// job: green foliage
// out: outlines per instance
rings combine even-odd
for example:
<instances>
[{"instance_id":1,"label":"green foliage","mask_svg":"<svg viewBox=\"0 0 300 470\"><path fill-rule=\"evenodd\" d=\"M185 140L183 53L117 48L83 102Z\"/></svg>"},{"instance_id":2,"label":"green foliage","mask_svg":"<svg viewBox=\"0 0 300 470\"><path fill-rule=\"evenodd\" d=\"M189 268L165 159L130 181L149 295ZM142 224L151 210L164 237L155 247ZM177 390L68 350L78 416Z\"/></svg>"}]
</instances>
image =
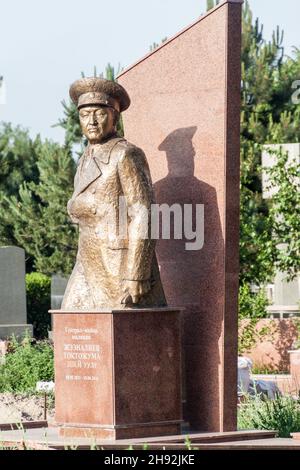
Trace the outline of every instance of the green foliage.
<instances>
[{"instance_id":1,"label":"green foliage","mask_svg":"<svg viewBox=\"0 0 300 470\"><path fill-rule=\"evenodd\" d=\"M38 181L38 169L36 163L36 150L40 141L39 137L34 141L30 139L27 129L26 131L19 127L12 128L11 124L1 123L0 128L0 159L1 163L0 168L0 192L9 195L15 195L18 193L19 187L24 181Z\"/></svg>"},{"instance_id":2,"label":"green foliage","mask_svg":"<svg viewBox=\"0 0 300 470\"><path fill-rule=\"evenodd\" d=\"M300 400L294 400L291 396L278 397L274 400L262 400L258 397L251 399L240 405L238 416L238 429L277 430L279 437L286 438L290 437L290 434L294 432L300 432Z\"/></svg>"},{"instance_id":3,"label":"green foliage","mask_svg":"<svg viewBox=\"0 0 300 470\"><path fill-rule=\"evenodd\" d=\"M243 7L242 26L242 72L241 117L241 212L240 239L240 274L241 284L249 283L262 284L272 279L275 266L287 269L293 277L299 266L296 261L299 257L297 240L299 244L299 228L295 222L297 215L290 204L286 204L286 184L291 175L292 170L285 173L276 168L277 181L283 188L274 204L265 202L262 198L261 163L262 145L269 143L300 142L300 108L292 103L293 83L300 78L300 50L295 49L292 57L284 57L283 40L283 33L278 26L269 42L264 39L263 28L258 19L254 20L248 1L246 0ZM274 220L279 220L283 213L287 221L284 233L279 234L279 227L274 226ZM285 237L286 249L285 255L279 252L276 243ZM212 0L207 0L207 11L212 8L219 2ZM298 200L294 191L290 198L295 204ZM291 225L291 236L288 238L288 225ZM272 177L276 180L275 171Z\"/></svg>"},{"instance_id":4,"label":"green foliage","mask_svg":"<svg viewBox=\"0 0 300 470\"><path fill-rule=\"evenodd\" d=\"M251 187L256 169L254 162L255 158L253 152L256 145L245 143L242 149L242 159L246 151L248 157L242 160L241 189L240 233L240 281L241 285L253 283L260 285L267 281L271 280L274 274L274 266L277 252L275 239L272 236L272 221L269 217L269 208L266 202L262 200L261 192L255 191Z\"/></svg>"},{"instance_id":5,"label":"green foliage","mask_svg":"<svg viewBox=\"0 0 300 470\"><path fill-rule=\"evenodd\" d=\"M277 249L276 266L283 272L287 272L289 279L295 278L300 271L300 166L298 162L289 160L289 155L281 150L277 151L271 150L270 153L273 153L277 161L275 165L268 169L270 181L270 189L276 189L275 193L272 197L272 203L270 209L269 218L272 222L272 231L273 239L277 246L282 246L282 249Z\"/></svg>"},{"instance_id":6,"label":"green foliage","mask_svg":"<svg viewBox=\"0 0 300 470\"><path fill-rule=\"evenodd\" d=\"M299 107L294 105L291 100L292 92L292 83L299 78L300 68L300 53L296 50L293 57L285 57L282 45L283 34L278 28L273 32L272 41L265 41L263 37L263 29L258 20L253 21L253 16L247 0L243 8L242 63L242 101L241 124L241 215L240 248L241 283L250 282L260 284L271 279L274 273L274 264L277 260L278 252L276 248L276 240L273 236L273 212L269 218L269 205L262 200L261 169L261 161L262 145L266 143L298 142L300 137L300 114ZM286 251L293 256L290 245Z\"/></svg>"},{"instance_id":7,"label":"green foliage","mask_svg":"<svg viewBox=\"0 0 300 470\"><path fill-rule=\"evenodd\" d=\"M39 181L24 182L20 187L18 196L5 196L2 201L0 212L2 223L12 225L13 235L17 244L25 249L26 253L32 257L35 270L47 274L58 273L69 274L74 264L76 249L77 232L68 217L66 209L67 203L71 196L75 169L75 163L69 150L49 141L45 141L39 145L36 151L37 165L39 173Z\"/></svg>"},{"instance_id":8,"label":"green foliage","mask_svg":"<svg viewBox=\"0 0 300 470\"><path fill-rule=\"evenodd\" d=\"M258 319L267 317L267 313L266 308L268 305L268 300L264 289L259 289L258 292L251 292L251 287L247 284L242 284L239 289L239 319L248 318Z\"/></svg>"},{"instance_id":9,"label":"green foliage","mask_svg":"<svg viewBox=\"0 0 300 470\"><path fill-rule=\"evenodd\" d=\"M28 132L19 127L14 128L9 124L2 123L0 126L0 245L13 245L17 244L16 240L13 233L13 227L14 223L13 219L8 220L3 218L3 214L6 210L3 206L5 196L17 196L19 191L20 185L26 182L32 181L36 183L38 181L37 154L37 149L40 144L40 140L38 137L34 140L30 139Z\"/></svg>"},{"instance_id":10,"label":"green foliage","mask_svg":"<svg viewBox=\"0 0 300 470\"><path fill-rule=\"evenodd\" d=\"M10 351L6 356L4 365L0 365L0 392L24 392L35 391L37 381L50 381L54 380L53 349L51 345L45 341L34 344L30 338L27 337L20 343L13 337L10 343Z\"/></svg>"},{"instance_id":11,"label":"green foliage","mask_svg":"<svg viewBox=\"0 0 300 470\"><path fill-rule=\"evenodd\" d=\"M266 129L269 113L272 109L269 103L272 91L272 73L279 65L282 59L281 45L278 38L273 38L272 42L266 43L263 38L263 29L257 20L253 24L253 16L247 1L243 9L242 63L242 95L241 118L241 215L240 238L240 249L241 283L252 282L259 284L271 278L273 271L273 261L272 256L273 248L270 228L266 216L268 209L262 200L260 164L261 160L261 144L266 143Z\"/></svg>"},{"instance_id":12,"label":"green foliage","mask_svg":"<svg viewBox=\"0 0 300 470\"><path fill-rule=\"evenodd\" d=\"M266 308L268 304L268 300L264 289L259 289L258 292L251 292L250 285L243 283L239 289L239 338L238 347L239 355L243 355L245 353L250 351L258 342L262 341L265 336L270 333L270 329L265 326L261 328L258 328L258 321L262 318L267 318L267 313Z\"/></svg>"},{"instance_id":13,"label":"green foliage","mask_svg":"<svg viewBox=\"0 0 300 470\"><path fill-rule=\"evenodd\" d=\"M39 339L48 338L48 332L51 328L51 318L48 312L50 308L51 284L51 278L43 274L34 272L26 275L26 285L27 307L27 317L28 323L33 325L33 329L34 337Z\"/></svg>"},{"instance_id":14,"label":"green foliage","mask_svg":"<svg viewBox=\"0 0 300 470\"><path fill-rule=\"evenodd\" d=\"M290 373L286 370L279 370L274 368L270 365L262 365L256 364L254 363L252 368L251 370L251 374L256 375L284 375Z\"/></svg>"}]
</instances>

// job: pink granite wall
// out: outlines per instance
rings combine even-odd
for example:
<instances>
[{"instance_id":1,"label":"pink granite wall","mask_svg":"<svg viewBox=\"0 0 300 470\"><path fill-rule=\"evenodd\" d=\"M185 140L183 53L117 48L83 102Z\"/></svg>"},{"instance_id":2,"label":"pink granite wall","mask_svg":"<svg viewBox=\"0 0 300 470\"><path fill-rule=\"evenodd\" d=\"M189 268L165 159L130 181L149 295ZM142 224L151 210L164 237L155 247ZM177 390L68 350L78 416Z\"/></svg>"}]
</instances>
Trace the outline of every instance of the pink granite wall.
<instances>
[{"instance_id":1,"label":"pink granite wall","mask_svg":"<svg viewBox=\"0 0 300 470\"><path fill-rule=\"evenodd\" d=\"M186 307L183 322L184 393L186 398L184 416L194 429L205 431L233 430L236 426L236 388L238 260L239 214L239 152L241 0L230 0L224 2L158 49L121 74L117 80L127 89L132 101L131 107L123 115L126 138L144 149L149 162L158 203L203 205L205 210L204 247L197 251L186 251L185 240L159 240L157 250L162 279L169 305Z\"/></svg>"}]
</instances>

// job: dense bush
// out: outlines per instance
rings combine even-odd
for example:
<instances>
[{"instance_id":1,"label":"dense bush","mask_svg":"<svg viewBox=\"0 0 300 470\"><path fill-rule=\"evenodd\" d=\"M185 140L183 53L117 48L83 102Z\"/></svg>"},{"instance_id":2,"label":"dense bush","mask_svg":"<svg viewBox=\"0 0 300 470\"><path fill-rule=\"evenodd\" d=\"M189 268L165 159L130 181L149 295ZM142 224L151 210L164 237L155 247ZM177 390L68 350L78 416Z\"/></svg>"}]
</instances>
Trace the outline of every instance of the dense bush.
<instances>
[{"instance_id":1,"label":"dense bush","mask_svg":"<svg viewBox=\"0 0 300 470\"><path fill-rule=\"evenodd\" d=\"M27 315L28 323L33 325L34 332L34 336L39 339L47 338L48 332L51 328L51 317L48 311L50 309L51 289L51 280L48 276L38 273L26 274L26 284L27 306Z\"/></svg>"},{"instance_id":2,"label":"dense bush","mask_svg":"<svg viewBox=\"0 0 300 470\"><path fill-rule=\"evenodd\" d=\"M268 300L266 296L265 290L262 288L256 293L251 292L250 284L245 283L240 286L239 291L239 318L253 318L258 319L267 317L267 313L266 308L268 305Z\"/></svg>"},{"instance_id":3,"label":"dense bush","mask_svg":"<svg viewBox=\"0 0 300 470\"><path fill-rule=\"evenodd\" d=\"M4 364L0 365L0 392L24 392L35 391L37 381L49 381L54 380L53 348L48 341L35 342L28 337L25 337L22 342L18 343L16 339L12 338L9 345L9 351L6 356Z\"/></svg>"},{"instance_id":4,"label":"dense bush","mask_svg":"<svg viewBox=\"0 0 300 470\"><path fill-rule=\"evenodd\" d=\"M246 429L269 430L277 430L279 437L288 438L292 432L300 432L300 400L294 400L291 396L278 397L274 400L263 400L258 397L254 399L249 399L239 407L238 422L238 426L239 430Z\"/></svg>"},{"instance_id":5,"label":"dense bush","mask_svg":"<svg viewBox=\"0 0 300 470\"><path fill-rule=\"evenodd\" d=\"M257 328L257 325L260 319L268 317L266 308L268 304L268 300L264 289L262 287L257 293L251 292L250 284L244 283L239 287L239 340L238 349L239 355L243 355L244 353L248 352L254 347L257 342L262 341L264 336L270 332L268 327L264 326L261 328Z\"/></svg>"}]
</instances>

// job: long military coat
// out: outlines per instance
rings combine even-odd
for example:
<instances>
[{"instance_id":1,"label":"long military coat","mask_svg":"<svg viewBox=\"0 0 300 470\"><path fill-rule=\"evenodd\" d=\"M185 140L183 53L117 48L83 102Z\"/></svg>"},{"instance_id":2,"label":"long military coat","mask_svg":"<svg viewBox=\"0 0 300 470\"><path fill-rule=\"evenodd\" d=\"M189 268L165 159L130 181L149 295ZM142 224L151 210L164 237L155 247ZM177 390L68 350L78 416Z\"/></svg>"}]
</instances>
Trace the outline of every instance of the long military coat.
<instances>
[{"instance_id":1,"label":"long military coat","mask_svg":"<svg viewBox=\"0 0 300 470\"><path fill-rule=\"evenodd\" d=\"M63 299L62 309L88 310L105 308L119 309L125 306L120 302L124 297L124 288L126 280L151 280L151 289L140 302L139 307L162 306L167 305L161 283L154 247L155 243L151 238L140 238L141 226L145 227L145 214L149 216L146 223L150 229L150 210L153 199L153 192L149 168L143 151L121 138L113 137L103 144L89 145L79 162L74 182L74 193L68 204L68 212L72 220L79 225L79 239L77 259ZM120 201L127 204L126 223L123 214L120 221Z\"/></svg>"}]
</instances>

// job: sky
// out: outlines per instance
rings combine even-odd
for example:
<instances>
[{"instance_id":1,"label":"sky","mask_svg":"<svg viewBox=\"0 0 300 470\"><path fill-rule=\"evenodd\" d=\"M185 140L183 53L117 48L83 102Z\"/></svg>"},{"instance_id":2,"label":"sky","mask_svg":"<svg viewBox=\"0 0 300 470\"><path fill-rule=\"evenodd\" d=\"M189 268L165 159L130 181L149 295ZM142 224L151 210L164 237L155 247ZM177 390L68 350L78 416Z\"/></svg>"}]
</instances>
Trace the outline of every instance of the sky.
<instances>
[{"instance_id":1,"label":"sky","mask_svg":"<svg viewBox=\"0 0 300 470\"><path fill-rule=\"evenodd\" d=\"M5 104L0 102L0 120L28 128L32 136L39 134L43 137L62 142L64 134L62 129L52 127L63 114L61 101L68 98L69 85L79 77L82 71L87 76L93 75L94 65L99 73L105 70L106 65L109 61L116 69L120 65L125 68L149 52L150 45L166 37L171 37L197 19L206 9L206 0L115 0L110 2L106 0L90 0L86 2L79 0L0 0L0 76L4 77L6 95ZM300 4L299 0L250 0L250 5L254 13L264 25L265 38L270 38L274 28L278 25L285 30L284 44L286 53L290 55L294 45L300 48L300 33L299 22Z\"/></svg>"}]
</instances>

